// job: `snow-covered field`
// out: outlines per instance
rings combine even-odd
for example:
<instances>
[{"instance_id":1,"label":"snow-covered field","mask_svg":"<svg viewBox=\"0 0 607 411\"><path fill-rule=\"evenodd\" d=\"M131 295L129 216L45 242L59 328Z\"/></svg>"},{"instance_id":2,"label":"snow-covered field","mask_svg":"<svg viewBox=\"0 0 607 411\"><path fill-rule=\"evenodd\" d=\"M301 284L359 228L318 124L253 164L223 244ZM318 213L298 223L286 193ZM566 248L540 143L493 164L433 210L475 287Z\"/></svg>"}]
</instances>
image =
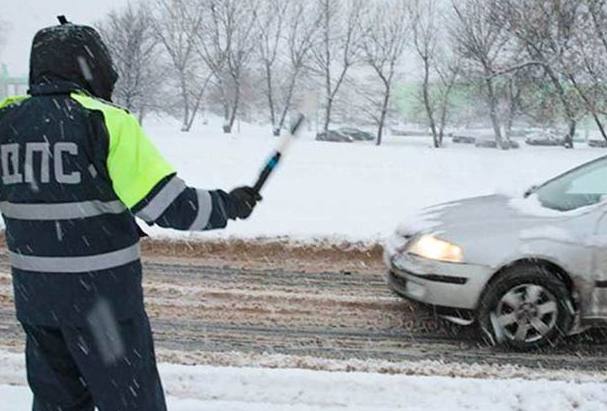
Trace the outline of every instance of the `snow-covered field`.
<instances>
[{"instance_id":1,"label":"snow-covered field","mask_svg":"<svg viewBox=\"0 0 607 411\"><path fill-rule=\"evenodd\" d=\"M265 199L250 221L234 223L225 231L192 236L198 238L236 237L240 238L288 236L295 240L309 241L315 238L338 240L374 241L388 236L405 217L426 206L471 196L496 193L521 194L531 185L545 180L569 168L607 153L602 150L583 147L573 150L558 148L533 148L523 145L521 149L508 152L457 145L438 150L431 148L429 139L418 138L388 137L384 146L379 147L369 144L326 143L313 141L313 133L308 133L293 148L264 192ZM189 184L207 188L231 188L237 185L252 184L276 142L264 128L243 125L242 131L231 136L222 135L218 126L200 126L190 133L178 133L175 123L150 120L146 125L148 133ZM154 234L193 237L189 234L169 233L158 230Z\"/></svg>"},{"instance_id":2,"label":"snow-covered field","mask_svg":"<svg viewBox=\"0 0 607 411\"><path fill-rule=\"evenodd\" d=\"M425 410L442 411L477 410L508 411L522 410L597 411L607 410L607 388L604 384L588 382L584 383L550 381L457 379L442 377L423 377L359 373L241 368L195 367L162 364L160 368L171 411L325 411L346 409L356 411ZM31 394L25 386L21 357L0 352L5 371L0 380L0 411L25 411L30 409Z\"/></svg>"}]
</instances>

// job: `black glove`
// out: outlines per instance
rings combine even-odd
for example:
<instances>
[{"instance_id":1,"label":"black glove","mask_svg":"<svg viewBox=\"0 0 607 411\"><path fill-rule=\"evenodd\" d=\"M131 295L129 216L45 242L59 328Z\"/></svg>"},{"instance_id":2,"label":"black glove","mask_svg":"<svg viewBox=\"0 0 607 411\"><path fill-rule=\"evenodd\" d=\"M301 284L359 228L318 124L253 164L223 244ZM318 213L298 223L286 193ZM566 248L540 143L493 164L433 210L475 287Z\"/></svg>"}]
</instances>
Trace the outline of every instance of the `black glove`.
<instances>
[{"instance_id":1,"label":"black glove","mask_svg":"<svg viewBox=\"0 0 607 411\"><path fill-rule=\"evenodd\" d=\"M257 203L262 200L262 196L257 191L250 187L240 187L231 191L228 195L227 214L230 219L247 219L252 213Z\"/></svg>"}]
</instances>

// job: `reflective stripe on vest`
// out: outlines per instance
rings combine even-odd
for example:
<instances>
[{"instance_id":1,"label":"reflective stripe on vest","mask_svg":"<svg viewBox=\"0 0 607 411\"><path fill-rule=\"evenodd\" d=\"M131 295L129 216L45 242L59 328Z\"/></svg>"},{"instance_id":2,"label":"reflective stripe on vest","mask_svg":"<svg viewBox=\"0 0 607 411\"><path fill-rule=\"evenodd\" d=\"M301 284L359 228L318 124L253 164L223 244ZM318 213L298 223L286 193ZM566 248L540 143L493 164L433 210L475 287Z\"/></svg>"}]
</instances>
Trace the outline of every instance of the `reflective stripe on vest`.
<instances>
[{"instance_id":1,"label":"reflective stripe on vest","mask_svg":"<svg viewBox=\"0 0 607 411\"><path fill-rule=\"evenodd\" d=\"M0 202L0 209L3 215L8 218L14 219L36 221L48 221L77 219L94 217L106 214L120 214L126 211L126 208L122 202L117 200L112 202L92 201L50 204L22 204L6 202Z\"/></svg>"},{"instance_id":2,"label":"reflective stripe on vest","mask_svg":"<svg viewBox=\"0 0 607 411\"><path fill-rule=\"evenodd\" d=\"M137 261L140 257L140 248L138 243L134 245L120 250L98 255L73 257L39 257L26 255L10 252L10 261L12 266L17 269L28 271L46 273L83 273L106 270L122 266Z\"/></svg>"},{"instance_id":3,"label":"reflective stripe on vest","mask_svg":"<svg viewBox=\"0 0 607 411\"><path fill-rule=\"evenodd\" d=\"M182 192L186 189L186 185L184 181L175 175L149 202L143 209L136 213L137 216L149 223L153 223L160 217Z\"/></svg>"},{"instance_id":4,"label":"reflective stripe on vest","mask_svg":"<svg viewBox=\"0 0 607 411\"><path fill-rule=\"evenodd\" d=\"M211 195L207 190L197 190L198 213L196 218L190 227L188 231L202 231L208 226L209 222L212 212L212 200Z\"/></svg>"}]
</instances>

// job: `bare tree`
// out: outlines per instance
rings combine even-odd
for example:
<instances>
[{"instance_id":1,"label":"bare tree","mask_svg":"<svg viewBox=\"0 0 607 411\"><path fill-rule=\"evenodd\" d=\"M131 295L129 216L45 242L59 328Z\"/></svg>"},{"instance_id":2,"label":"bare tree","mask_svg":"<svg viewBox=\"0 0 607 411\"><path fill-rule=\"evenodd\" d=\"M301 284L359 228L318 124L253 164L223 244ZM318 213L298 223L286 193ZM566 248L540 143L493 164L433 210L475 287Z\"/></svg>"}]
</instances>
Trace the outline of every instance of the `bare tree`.
<instances>
[{"instance_id":1,"label":"bare tree","mask_svg":"<svg viewBox=\"0 0 607 411\"><path fill-rule=\"evenodd\" d=\"M278 136L280 133L280 128L278 124L277 116L276 87L276 69L280 62L280 53L283 48L284 37L283 32L287 24L286 19L291 0L264 0L258 10L259 18L257 19L259 40L258 43L258 54L265 80L265 94L268 104L270 119L274 135Z\"/></svg>"},{"instance_id":2,"label":"bare tree","mask_svg":"<svg viewBox=\"0 0 607 411\"><path fill-rule=\"evenodd\" d=\"M516 39L527 53L528 57L533 63L541 66L555 90L556 96L561 103L568 126L565 145L569 148L573 148L573 140L579 115L576 105L566 87L566 77L570 82L575 83L575 74L567 72L563 64L566 51L570 46L574 36L574 32L578 19L579 8L582 0L564 0L560 1L536 0L501 0L492 2L496 16L495 20L501 22Z\"/></svg>"},{"instance_id":3,"label":"bare tree","mask_svg":"<svg viewBox=\"0 0 607 411\"><path fill-rule=\"evenodd\" d=\"M389 106L392 95L393 84L396 77L398 68L407 45L409 32L407 2L404 0L382 1L375 3L369 11L370 19L360 21L363 25L360 29L364 34L362 38L362 47L364 61L375 73L381 82L383 89L379 115L377 119L378 128L376 144L381 146Z\"/></svg>"},{"instance_id":4,"label":"bare tree","mask_svg":"<svg viewBox=\"0 0 607 411\"><path fill-rule=\"evenodd\" d=\"M493 128L497 145L504 150L509 146L504 141L501 130L501 124L499 112L499 98L496 88L496 75L499 71L500 62L507 54L507 48L510 38L504 28L495 22L492 7L493 3L482 0L467 0L463 5L453 0L452 4L455 15L455 20L451 30L451 34L454 40L457 52L464 62L469 64L469 68L473 73L478 72L475 76L480 79L483 86L489 107L489 114Z\"/></svg>"},{"instance_id":5,"label":"bare tree","mask_svg":"<svg viewBox=\"0 0 607 411\"><path fill-rule=\"evenodd\" d=\"M301 76L305 73L310 57L310 52L315 40L315 36L318 31L319 14L313 7L315 3L306 3L295 0L265 0L258 10L258 56L265 85L264 92L267 102L274 136L280 135L293 100L295 96L295 88Z\"/></svg>"},{"instance_id":6,"label":"bare tree","mask_svg":"<svg viewBox=\"0 0 607 411\"><path fill-rule=\"evenodd\" d=\"M581 58L592 87L591 97L593 101L594 108L598 113L603 115L607 114L607 43L607 1L603 0L586 0L586 14L582 14L581 19L582 28L577 31L577 42ZM593 23L588 30L586 25L589 20Z\"/></svg>"},{"instance_id":7,"label":"bare tree","mask_svg":"<svg viewBox=\"0 0 607 411\"><path fill-rule=\"evenodd\" d=\"M282 108L278 125L278 131L282 130L295 96L295 88L299 84L302 77L307 73L311 56L311 51L316 41L319 30L320 14L314 11L315 2L303 3L296 1L292 1L288 10L287 16L290 23L286 38L287 68L288 73L283 87Z\"/></svg>"},{"instance_id":8,"label":"bare tree","mask_svg":"<svg viewBox=\"0 0 607 411\"><path fill-rule=\"evenodd\" d=\"M223 35L223 19L216 7L214 2L208 0L203 15L203 20L199 30L195 33L196 37L196 47L197 53L205 64L208 70L207 74L200 92L197 97L197 105L199 106L205 91L210 82L214 79L215 83L215 89L220 91L221 98L221 102L224 107L224 115L227 119L229 107L228 101L225 95L225 66L231 44L231 37Z\"/></svg>"},{"instance_id":9,"label":"bare tree","mask_svg":"<svg viewBox=\"0 0 607 411\"><path fill-rule=\"evenodd\" d=\"M461 69L459 60L450 55L448 50L440 45L448 40L446 33L441 30L444 22L441 18L440 10L436 0L415 0L412 5L412 19L413 46L422 63L423 80L421 86L421 99L433 138L434 147L442 147L450 104L450 99Z\"/></svg>"},{"instance_id":10,"label":"bare tree","mask_svg":"<svg viewBox=\"0 0 607 411\"><path fill-rule=\"evenodd\" d=\"M443 61L438 61L435 68L437 75L437 81L435 85L435 92L433 96L435 101L437 118L437 138L439 146L442 146L452 106L452 95L454 91L461 74L461 67L459 58L443 55Z\"/></svg>"},{"instance_id":11,"label":"bare tree","mask_svg":"<svg viewBox=\"0 0 607 411\"><path fill-rule=\"evenodd\" d=\"M318 0L318 10L320 14L319 33L320 40L312 50L314 70L323 78L325 97L325 110L323 124L323 131L328 131L330 125L334 101L345 79L348 72L357 61L360 54L360 22L363 6L362 0Z\"/></svg>"},{"instance_id":12,"label":"bare tree","mask_svg":"<svg viewBox=\"0 0 607 411\"><path fill-rule=\"evenodd\" d=\"M224 122L223 129L226 134L231 133L241 105L243 83L256 48L256 41L258 37L256 33L258 16L257 11L258 0L207 0L209 13L208 20L198 34L201 54L205 62L214 75L217 89L221 97L224 114Z\"/></svg>"},{"instance_id":13,"label":"bare tree","mask_svg":"<svg viewBox=\"0 0 607 411\"><path fill-rule=\"evenodd\" d=\"M394 94L394 88L408 40L420 62L422 80L418 98L436 147L442 145L447 123L457 108L451 95L456 90L462 90L461 98L472 98L480 91L487 104L473 108L476 117L487 112L499 147L507 148L515 118L545 123L558 113L568 124L567 140L570 147L579 120L585 116L591 117L606 140L607 91L607 0L452 0L450 5L440 0L317 0L305 2L300 0L154 0L148 12L133 5L104 19L102 29L115 56L121 79L116 94L118 101L143 115L150 110L161 109L181 117L184 131L190 130L199 111L208 106L225 116L224 132L231 133L236 120L259 114L269 117L275 135L280 133L293 102L301 98L300 88L315 91L322 107L317 120L320 129L327 130L337 117L354 122L363 117L377 125L377 143L381 145ZM179 92L154 101L161 87L166 84Z\"/></svg>"},{"instance_id":14,"label":"bare tree","mask_svg":"<svg viewBox=\"0 0 607 411\"><path fill-rule=\"evenodd\" d=\"M181 97L182 113L182 131L190 131L196 113L193 109L192 98L201 94L197 90L196 69L195 34L201 29L204 3L196 0L155 0L153 12L152 25L157 38L163 46L169 57L175 74L177 78L177 82Z\"/></svg>"},{"instance_id":15,"label":"bare tree","mask_svg":"<svg viewBox=\"0 0 607 411\"><path fill-rule=\"evenodd\" d=\"M605 114L605 110L607 98L607 86L605 82L607 78L607 36L606 32L607 16L607 2L603 0L585 0L580 7L572 42L562 60L568 78L595 122L603 138L607 141L607 132L601 116Z\"/></svg>"},{"instance_id":16,"label":"bare tree","mask_svg":"<svg viewBox=\"0 0 607 411\"><path fill-rule=\"evenodd\" d=\"M520 111L522 102L521 102L523 90L520 79L519 73L515 72L507 76L505 79L503 88L505 89L502 95L505 95L506 109L504 125L504 137L509 141L511 137L514 121Z\"/></svg>"},{"instance_id":17,"label":"bare tree","mask_svg":"<svg viewBox=\"0 0 607 411\"><path fill-rule=\"evenodd\" d=\"M159 85L161 74L159 69L159 49L150 22L150 16L142 5L135 6L129 4L124 8L118 11L111 11L99 25L100 31L111 51L117 71L120 77L114 95L117 103L138 114L141 122L147 112L158 107Z\"/></svg>"},{"instance_id":18,"label":"bare tree","mask_svg":"<svg viewBox=\"0 0 607 411\"><path fill-rule=\"evenodd\" d=\"M436 4L434 0L422 1L424 0L414 0L412 7L412 25L414 49L422 62L423 78L421 89L422 99L429 125L433 138L434 147L438 148L442 146L442 136L439 136L436 123L435 114L435 105L431 97L431 79L432 71L438 45L438 24L440 24L437 20Z\"/></svg>"}]
</instances>

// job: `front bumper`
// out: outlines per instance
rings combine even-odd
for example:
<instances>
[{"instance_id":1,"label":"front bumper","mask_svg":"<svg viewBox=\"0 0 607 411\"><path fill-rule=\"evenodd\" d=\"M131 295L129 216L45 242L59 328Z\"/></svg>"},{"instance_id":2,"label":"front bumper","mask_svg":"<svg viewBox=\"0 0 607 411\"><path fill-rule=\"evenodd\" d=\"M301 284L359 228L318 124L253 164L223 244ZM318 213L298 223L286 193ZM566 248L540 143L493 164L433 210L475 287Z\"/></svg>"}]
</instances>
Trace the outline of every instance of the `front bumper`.
<instances>
[{"instance_id":1,"label":"front bumper","mask_svg":"<svg viewBox=\"0 0 607 411\"><path fill-rule=\"evenodd\" d=\"M455 264L429 260L406 254L398 256L398 264L393 257L387 257L390 267L387 277L388 284L394 291L403 296L422 303L439 306L470 310L476 309L481 295L493 272L489 267L471 264Z\"/></svg>"}]
</instances>

